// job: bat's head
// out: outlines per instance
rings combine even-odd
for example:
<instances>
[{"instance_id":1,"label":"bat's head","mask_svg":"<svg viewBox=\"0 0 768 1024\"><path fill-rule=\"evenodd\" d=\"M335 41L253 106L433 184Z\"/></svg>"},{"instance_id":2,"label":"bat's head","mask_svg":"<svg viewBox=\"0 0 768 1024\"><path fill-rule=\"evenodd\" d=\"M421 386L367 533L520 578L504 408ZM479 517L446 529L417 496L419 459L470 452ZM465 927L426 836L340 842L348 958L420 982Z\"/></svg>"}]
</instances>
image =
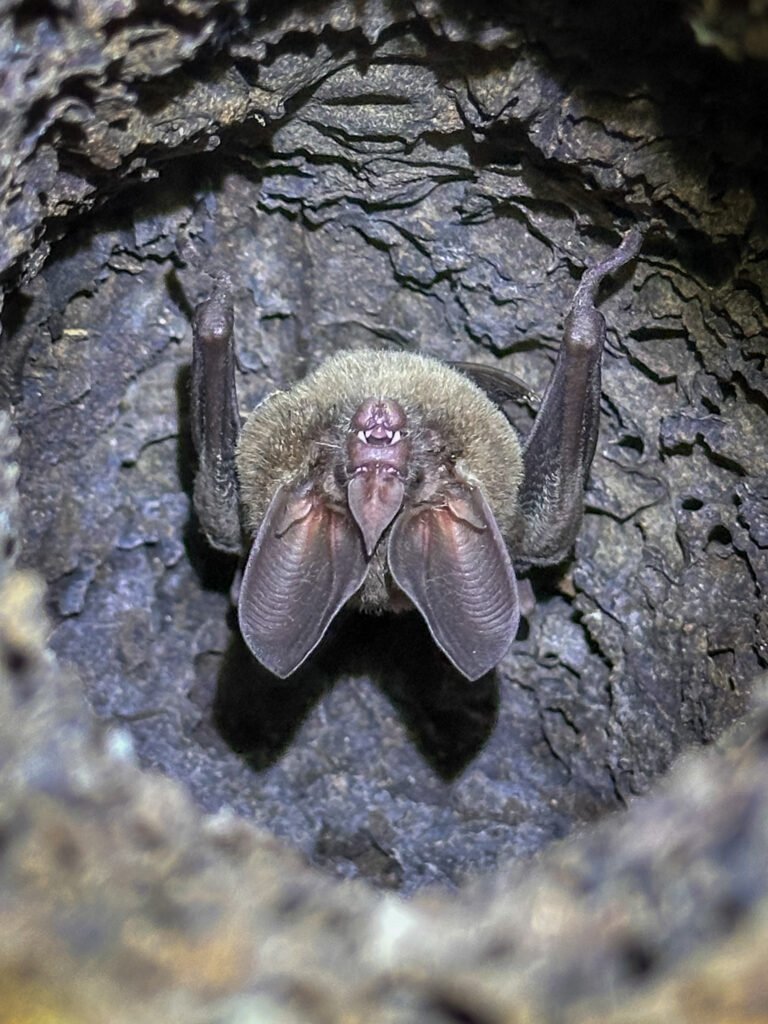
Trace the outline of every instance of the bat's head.
<instances>
[{"instance_id":1,"label":"bat's head","mask_svg":"<svg viewBox=\"0 0 768 1024\"><path fill-rule=\"evenodd\" d=\"M404 605L403 594L421 612L437 644L467 677L476 678L497 663L514 636L519 618L515 577L502 534L514 520L521 469L520 444L514 431L494 404L463 374L425 357L402 353L365 352L337 356L291 390L270 396L244 423L238 454L238 470L246 521L253 538L240 592L239 615L242 634L255 656L280 677L290 675L318 643L335 614L360 589L363 607L375 610Z\"/></svg>"},{"instance_id":2,"label":"bat's head","mask_svg":"<svg viewBox=\"0 0 768 1024\"><path fill-rule=\"evenodd\" d=\"M407 432L407 417L401 405L392 398L367 398L357 408L352 418L346 439L347 469L349 480L347 487L347 502L351 513L362 534L367 556L372 555L381 536L401 509L404 498L411 444Z\"/></svg>"}]
</instances>

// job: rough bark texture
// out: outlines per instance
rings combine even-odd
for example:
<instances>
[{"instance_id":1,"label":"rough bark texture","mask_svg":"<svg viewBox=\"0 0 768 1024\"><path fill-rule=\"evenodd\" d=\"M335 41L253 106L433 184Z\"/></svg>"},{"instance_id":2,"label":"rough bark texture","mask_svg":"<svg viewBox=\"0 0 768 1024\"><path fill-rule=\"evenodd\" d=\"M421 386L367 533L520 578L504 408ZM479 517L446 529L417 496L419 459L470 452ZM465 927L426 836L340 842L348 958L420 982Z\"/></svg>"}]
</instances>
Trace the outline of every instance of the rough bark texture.
<instances>
[{"instance_id":1,"label":"rough bark texture","mask_svg":"<svg viewBox=\"0 0 768 1024\"><path fill-rule=\"evenodd\" d=\"M768 55L768 2L764 0L700 0L688 7L688 17L698 40L706 45L715 45L726 55L735 60L746 58L765 59Z\"/></svg>"},{"instance_id":2,"label":"rough bark texture","mask_svg":"<svg viewBox=\"0 0 768 1024\"><path fill-rule=\"evenodd\" d=\"M684 748L709 742L740 715L768 655L766 301L765 70L700 48L675 5L543 2L472 7L437 0L264 4L118 0L96 4L3 4L0 262L5 298L0 355L0 389L19 429L22 563L44 575L57 663L74 666L98 719L125 726L98 746L63 671L41 660L37 633L28 643L35 671L7 657L8 679L38 680L4 725L9 769L7 885L20 885L36 846L33 888L56 859L57 896L38 891L30 934L43 929L68 884L83 910L64 938L85 959L135 922L130 955L145 958L159 1015L174 984L186 989L178 1019L237 1020L259 999L275 1019L330 1019L345 1004L371 1019L506 1020L527 1008L549 1019L588 1020L592 998L607 1015L613 991L634 1011L601 1020L671 1019L641 1005L649 980L662 1008L744 956L733 999L765 983L749 954L754 929L766 935L765 800L757 753L681 767L668 795L647 799L535 869L506 869L492 880L408 906L359 886L337 888L233 822L234 862L213 837L222 819L201 817L179 790L114 759L131 742L140 764L182 781L199 809L249 818L334 873L410 894L431 881L453 890L465 877L509 864L643 793ZM236 285L241 404L245 409L340 347L393 344L450 358L497 362L542 391L579 272L635 221L649 229L641 260L603 291L610 345L604 360L604 415L585 519L572 564L533 579L538 609L494 678L469 686L447 671L416 620L349 620L299 678L278 684L258 673L234 634L227 596L234 566L207 551L192 520L188 406L189 312L223 270ZM12 988L32 1000L68 979L47 973L32 941L3 947ZM156 915L175 884L190 886L163 921L137 923L123 869ZM40 630L27 576L8 576L22 609L7 629ZM254 966L254 950L290 916L297 943ZM208 985L193 965L211 960L211 939L228 967ZM118 954L94 1005L131 972ZM108 923L86 927L105 889ZM202 1010L205 1000L238 994L241 1004ZM81 771L93 789L81 805L72 792ZM584 928L595 929L595 952L578 947ZM174 932L164 967L158 934ZM524 431L533 410L515 410Z\"/></svg>"}]
</instances>

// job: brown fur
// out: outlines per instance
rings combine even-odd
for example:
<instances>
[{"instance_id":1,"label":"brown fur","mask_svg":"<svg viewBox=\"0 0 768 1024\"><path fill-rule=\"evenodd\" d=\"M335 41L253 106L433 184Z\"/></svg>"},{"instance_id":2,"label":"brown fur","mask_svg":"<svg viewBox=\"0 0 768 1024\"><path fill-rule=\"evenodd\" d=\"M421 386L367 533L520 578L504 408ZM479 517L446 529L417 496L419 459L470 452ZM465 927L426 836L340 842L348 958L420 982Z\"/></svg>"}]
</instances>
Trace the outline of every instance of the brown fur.
<instances>
[{"instance_id":1,"label":"brown fur","mask_svg":"<svg viewBox=\"0 0 768 1024\"><path fill-rule=\"evenodd\" d=\"M363 351L336 355L291 389L272 394L251 413L242 429L236 458L247 531L254 535L277 488L284 484L304 480L319 461L327 461L328 447L342 447L353 414L366 398L389 398L398 401L405 410L414 445L424 463L434 463L439 455L447 454L459 477L481 487L503 534L509 530L516 512L517 495L522 475L522 459L519 438L502 413L473 382L457 371L427 356L400 352ZM387 584L382 544L372 559L361 602L372 609L386 605ZM333 495L334 485L329 472L325 481L327 491ZM434 447L436 436L443 443L439 454Z\"/></svg>"},{"instance_id":2,"label":"brown fur","mask_svg":"<svg viewBox=\"0 0 768 1024\"><path fill-rule=\"evenodd\" d=\"M255 531L277 486L307 474L311 458L309 440L320 440L328 422L341 418L350 419L358 405L367 397L391 397L401 403L412 422L415 415L433 425L451 448L464 475L481 486L502 530L511 523L522 472L521 449L517 434L497 407L464 375L432 358L411 353L366 351L340 354L325 362L317 371L288 390L273 393L252 412L242 428L237 457L242 498L247 510L246 526Z\"/></svg>"}]
</instances>

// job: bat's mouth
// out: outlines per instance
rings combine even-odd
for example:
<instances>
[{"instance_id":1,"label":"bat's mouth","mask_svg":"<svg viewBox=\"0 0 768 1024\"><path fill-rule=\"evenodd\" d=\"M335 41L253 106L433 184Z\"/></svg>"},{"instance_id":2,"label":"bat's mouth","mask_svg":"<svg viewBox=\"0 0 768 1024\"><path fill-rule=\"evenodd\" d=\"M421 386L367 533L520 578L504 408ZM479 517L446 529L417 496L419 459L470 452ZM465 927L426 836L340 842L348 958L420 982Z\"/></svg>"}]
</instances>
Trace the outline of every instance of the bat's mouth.
<instances>
[{"instance_id":1,"label":"bat's mouth","mask_svg":"<svg viewBox=\"0 0 768 1024\"><path fill-rule=\"evenodd\" d=\"M393 445L398 443L402 438L402 434L400 430L394 430L386 428L381 425L378 425L372 428L358 431L356 436L365 444L379 446Z\"/></svg>"},{"instance_id":2,"label":"bat's mouth","mask_svg":"<svg viewBox=\"0 0 768 1024\"><path fill-rule=\"evenodd\" d=\"M396 475L403 479L407 476L407 470L410 453L410 443L407 438L407 417L401 405L393 398L367 398L357 408L351 419L347 442L347 471L350 478L374 472L378 475ZM362 485L356 484L355 489L362 501Z\"/></svg>"}]
</instances>

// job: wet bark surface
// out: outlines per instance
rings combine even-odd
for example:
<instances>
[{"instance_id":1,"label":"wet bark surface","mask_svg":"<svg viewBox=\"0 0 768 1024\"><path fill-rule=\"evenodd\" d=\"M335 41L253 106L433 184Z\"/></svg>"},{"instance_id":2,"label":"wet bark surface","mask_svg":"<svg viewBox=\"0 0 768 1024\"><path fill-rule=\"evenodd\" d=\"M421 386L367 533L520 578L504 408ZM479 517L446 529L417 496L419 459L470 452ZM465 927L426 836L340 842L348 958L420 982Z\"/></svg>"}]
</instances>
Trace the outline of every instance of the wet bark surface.
<instances>
[{"instance_id":1,"label":"wet bark surface","mask_svg":"<svg viewBox=\"0 0 768 1024\"><path fill-rule=\"evenodd\" d=\"M142 763L183 781L204 811L233 808L335 873L408 893L432 881L448 886L524 855L643 794L683 748L709 742L740 714L766 656L768 394L765 373L766 256L764 70L700 48L670 5L515 4L504 17L434 3L261 5L258 12L189 1L168 9L165 22L104 5L80 19L14 8L6 32L17 47L4 88L19 106L6 144L17 149L2 207L5 289L0 384L20 430L23 562L45 575L57 657L76 668L97 717L129 728ZM603 416L583 525L571 563L533 577L537 608L495 676L470 685L447 669L416 618L345 621L297 678L278 683L253 665L236 634L228 598L234 564L206 550L191 510L192 456L188 417L191 310L222 271L235 283L240 403L244 411L342 347L385 346L500 365L543 391L581 268L606 253L633 222L648 230L642 257L601 292L610 336L603 367ZM534 410L514 410L524 432Z\"/></svg>"}]
</instances>

